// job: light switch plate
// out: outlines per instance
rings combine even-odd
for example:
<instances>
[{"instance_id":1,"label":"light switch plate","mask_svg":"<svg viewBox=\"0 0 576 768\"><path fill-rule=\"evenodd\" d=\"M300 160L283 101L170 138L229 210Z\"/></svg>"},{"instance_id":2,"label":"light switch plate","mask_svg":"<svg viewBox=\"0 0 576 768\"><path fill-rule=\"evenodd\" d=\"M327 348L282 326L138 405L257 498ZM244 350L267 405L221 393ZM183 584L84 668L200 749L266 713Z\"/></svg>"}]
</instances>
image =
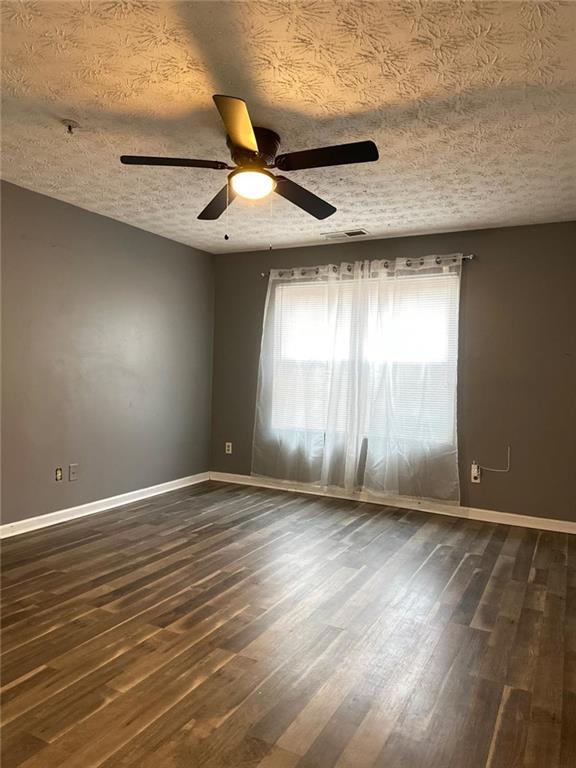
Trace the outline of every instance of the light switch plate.
<instances>
[{"instance_id":1,"label":"light switch plate","mask_svg":"<svg viewBox=\"0 0 576 768\"><path fill-rule=\"evenodd\" d=\"M78 480L79 468L79 464L77 463L73 463L69 465L69 476L68 478L70 482L76 481Z\"/></svg>"}]
</instances>

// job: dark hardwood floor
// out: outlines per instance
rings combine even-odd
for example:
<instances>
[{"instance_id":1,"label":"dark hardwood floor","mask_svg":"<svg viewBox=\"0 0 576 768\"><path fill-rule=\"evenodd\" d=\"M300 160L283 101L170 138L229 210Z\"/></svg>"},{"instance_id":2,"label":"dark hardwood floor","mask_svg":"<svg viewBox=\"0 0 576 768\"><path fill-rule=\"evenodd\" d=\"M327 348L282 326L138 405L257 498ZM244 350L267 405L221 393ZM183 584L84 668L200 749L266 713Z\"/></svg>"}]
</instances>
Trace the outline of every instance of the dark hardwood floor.
<instances>
[{"instance_id":1,"label":"dark hardwood floor","mask_svg":"<svg viewBox=\"0 0 576 768\"><path fill-rule=\"evenodd\" d=\"M355 503L211 482L136 504L6 540L3 544L3 768L88 768L92 766L158 768L574 768L576 764L576 537Z\"/></svg>"}]
</instances>

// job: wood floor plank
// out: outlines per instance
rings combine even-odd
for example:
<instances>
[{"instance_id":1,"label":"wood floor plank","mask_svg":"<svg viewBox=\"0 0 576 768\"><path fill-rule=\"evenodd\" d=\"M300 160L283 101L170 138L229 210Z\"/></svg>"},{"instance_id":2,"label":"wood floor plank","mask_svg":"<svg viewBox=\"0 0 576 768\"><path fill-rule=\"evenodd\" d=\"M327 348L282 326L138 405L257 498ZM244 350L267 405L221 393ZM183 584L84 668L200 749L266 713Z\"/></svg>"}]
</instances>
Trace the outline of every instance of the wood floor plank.
<instances>
[{"instance_id":1,"label":"wood floor plank","mask_svg":"<svg viewBox=\"0 0 576 768\"><path fill-rule=\"evenodd\" d=\"M524 757L528 724L530 711L530 695L527 691L515 689L506 686L503 691L495 724L486 764L486 768L521 768L524 764Z\"/></svg>"},{"instance_id":2,"label":"wood floor plank","mask_svg":"<svg viewBox=\"0 0 576 768\"><path fill-rule=\"evenodd\" d=\"M576 757L576 537L355 502L209 482L6 540L2 546L2 765L11 768L325 768L573 768Z\"/></svg>"}]
</instances>

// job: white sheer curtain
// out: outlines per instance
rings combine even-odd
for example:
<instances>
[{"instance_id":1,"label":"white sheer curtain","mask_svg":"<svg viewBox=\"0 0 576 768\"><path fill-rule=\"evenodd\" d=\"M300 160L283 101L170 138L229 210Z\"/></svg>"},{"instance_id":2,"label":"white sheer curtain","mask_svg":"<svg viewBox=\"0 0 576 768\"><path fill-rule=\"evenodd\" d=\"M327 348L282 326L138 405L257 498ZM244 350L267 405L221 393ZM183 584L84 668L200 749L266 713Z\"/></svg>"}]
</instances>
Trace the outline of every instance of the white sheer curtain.
<instances>
[{"instance_id":1,"label":"white sheer curtain","mask_svg":"<svg viewBox=\"0 0 576 768\"><path fill-rule=\"evenodd\" d=\"M459 500L456 416L459 292L461 255L450 255L411 260L359 262L271 272L264 317L253 450L253 474L320 486L372 492L376 494Z\"/></svg>"}]
</instances>

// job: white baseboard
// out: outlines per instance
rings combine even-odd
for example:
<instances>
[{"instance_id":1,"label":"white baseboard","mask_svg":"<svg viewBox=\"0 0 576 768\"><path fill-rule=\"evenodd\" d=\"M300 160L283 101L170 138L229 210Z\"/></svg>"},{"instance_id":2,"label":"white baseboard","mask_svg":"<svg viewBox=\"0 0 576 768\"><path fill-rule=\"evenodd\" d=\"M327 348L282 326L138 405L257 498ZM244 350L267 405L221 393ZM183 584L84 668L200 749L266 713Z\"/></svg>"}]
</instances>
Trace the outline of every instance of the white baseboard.
<instances>
[{"instance_id":1,"label":"white baseboard","mask_svg":"<svg viewBox=\"0 0 576 768\"><path fill-rule=\"evenodd\" d=\"M26 519L21 521L0 525L0 538L6 538L100 512L108 510L181 488L210 480L209 472L203 472L146 488L91 502L81 505Z\"/></svg>"},{"instance_id":2,"label":"white baseboard","mask_svg":"<svg viewBox=\"0 0 576 768\"><path fill-rule=\"evenodd\" d=\"M563 520L543 518L458 505L406 497L376 497L365 492L349 493L335 489L317 489L311 486L256 476L241 475L219 472L210 472L210 480L226 482L315 495L359 501L412 510L420 510L435 514L447 515L485 522L532 528L549 531L576 534L576 523Z\"/></svg>"},{"instance_id":3,"label":"white baseboard","mask_svg":"<svg viewBox=\"0 0 576 768\"><path fill-rule=\"evenodd\" d=\"M405 509L420 510L435 514L447 515L480 521L566 533L576 534L576 523L562 520L542 518L418 499L408 499L404 497L376 497L365 492L349 493L335 489L319 489L306 485L254 476L217 472L204 472L138 490L16 522L0 525L0 538L10 537L115 508L181 488L210 480L342 499L366 502Z\"/></svg>"}]
</instances>

